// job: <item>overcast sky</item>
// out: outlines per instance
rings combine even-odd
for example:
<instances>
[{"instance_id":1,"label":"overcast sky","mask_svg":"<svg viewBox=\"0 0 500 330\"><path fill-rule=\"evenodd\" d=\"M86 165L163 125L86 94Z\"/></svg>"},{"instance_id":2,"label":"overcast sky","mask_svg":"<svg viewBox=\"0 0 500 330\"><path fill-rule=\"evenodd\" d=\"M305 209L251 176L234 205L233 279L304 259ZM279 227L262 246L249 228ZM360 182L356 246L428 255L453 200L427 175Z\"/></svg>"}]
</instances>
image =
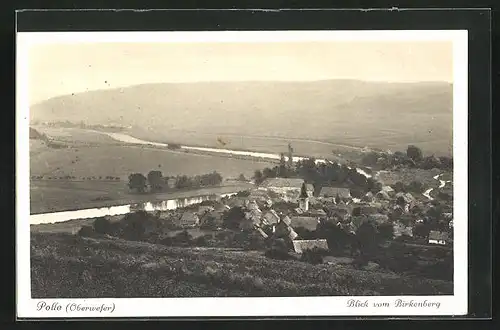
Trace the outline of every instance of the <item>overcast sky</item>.
<instances>
[{"instance_id":1,"label":"overcast sky","mask_svg":"<svg viewBox=\"0 0 500 330\"><path fill-rule=\"evenodd\" d=\"M404 42L357 42L328 41L324 42L250 43L87 43L40 45L32 46L29 53L29 92L31 105L55 96L107 88L113 88L148 83L216 81L256 81L260 80L293 81L309 81L342 78L383 81L453 81L452 42L435 41L431 42L414 41Z\"/></svg>"}]
</instances>

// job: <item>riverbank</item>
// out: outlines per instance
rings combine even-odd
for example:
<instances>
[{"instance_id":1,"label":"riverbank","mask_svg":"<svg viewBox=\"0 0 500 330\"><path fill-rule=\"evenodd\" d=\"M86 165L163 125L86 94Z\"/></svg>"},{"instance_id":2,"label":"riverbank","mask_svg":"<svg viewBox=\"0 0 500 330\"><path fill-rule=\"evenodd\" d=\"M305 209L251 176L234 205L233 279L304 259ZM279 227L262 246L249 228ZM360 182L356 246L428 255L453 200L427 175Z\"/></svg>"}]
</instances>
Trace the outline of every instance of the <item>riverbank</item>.
<instances>
[{"instance_id":1,"label":"riverbank","mask_svg":"<svg viewBox=\"0 0 500 330\"><path fill-rule=\"evenodd\" d=\"M122 208L131 204L140 203L160 203L169 200L190 198L198 196L205 196L227 194L249 189L254 186L249 183L234 183L221 186L194 189L151 194L131 194L126 186L125 182L33 182L32 180L30 190L31 197L30 204L30 208L31 218L37 218L47 214L52 214L60 220L65 214L70 217L64 220L74 219L74 215L79 212L89 212L94 215L93 211L81 211L83 210L106 209L113 207L118 208L116 212L121 212ZM107 211L95 211L99 214Z\"/></svg>"}]
</instances>

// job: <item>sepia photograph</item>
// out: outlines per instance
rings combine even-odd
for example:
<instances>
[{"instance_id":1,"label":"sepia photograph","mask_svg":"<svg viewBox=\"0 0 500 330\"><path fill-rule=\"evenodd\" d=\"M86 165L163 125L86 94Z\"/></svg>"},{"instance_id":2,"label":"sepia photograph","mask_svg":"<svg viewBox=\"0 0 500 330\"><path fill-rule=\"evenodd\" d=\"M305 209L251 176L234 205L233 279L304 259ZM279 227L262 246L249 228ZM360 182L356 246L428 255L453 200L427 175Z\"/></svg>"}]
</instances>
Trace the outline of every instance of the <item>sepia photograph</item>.
<instances>
[{"instance_id":1,"label":"sepia photograph","mask_svg":"<svg viewBox=\"0 0 500 330\"><path fill-rule=\"evenodd\" d=\"M98 315L129 301L141 316L235 315L237 309L244 315L293 315L303 307L305 315L412 314L438 314L456 310L465 311L467 293L467 31L245 31L239 32L110 32L18 33L18 106L17 110L18 194L24 193L17 221L19 242L18 291L33 313L68 309L75 315L91 311Z\"/></svg>"}]
</instances>

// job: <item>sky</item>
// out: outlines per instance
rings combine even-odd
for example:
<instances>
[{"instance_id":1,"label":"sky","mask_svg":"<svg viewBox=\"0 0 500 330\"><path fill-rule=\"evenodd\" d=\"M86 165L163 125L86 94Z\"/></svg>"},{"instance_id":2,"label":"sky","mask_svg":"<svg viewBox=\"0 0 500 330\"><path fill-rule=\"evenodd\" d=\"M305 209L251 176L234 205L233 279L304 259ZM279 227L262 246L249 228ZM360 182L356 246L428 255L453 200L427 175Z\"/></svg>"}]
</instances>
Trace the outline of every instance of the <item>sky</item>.
<instances>
[{"instance_id":1,"label":"sky","mask_svg":"<svg viewBox=\"0 0 500 330\"><path fill-rule=\"evenodd\" d=\"M333 79L355 79L373 81L413 82L418 81L453 81L452 41L407 41L369 42L327 41L305 42L298 42L208 43L85 43L37 44L30 47L28 55L28 82L30 105L56 96L109 88L116 88L148 83L183 83L207 81L311 81Z\"/></svg>"}]
</instances>

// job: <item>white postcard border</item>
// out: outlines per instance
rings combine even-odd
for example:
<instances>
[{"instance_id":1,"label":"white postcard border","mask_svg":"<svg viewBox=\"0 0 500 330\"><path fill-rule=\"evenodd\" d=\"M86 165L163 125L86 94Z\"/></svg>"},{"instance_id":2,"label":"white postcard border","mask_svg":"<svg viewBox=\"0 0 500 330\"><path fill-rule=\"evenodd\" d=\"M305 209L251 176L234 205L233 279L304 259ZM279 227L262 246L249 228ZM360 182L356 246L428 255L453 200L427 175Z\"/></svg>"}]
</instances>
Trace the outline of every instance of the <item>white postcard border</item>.
<instances>
[{"instance_id":1,"label":"white postcard border","mask_svg":"<svg viewBox=\"0 0 500 330\"><path fill-rule=\"evenodd\" d=\"M183 32L105 32L17 33L16 84L16 192L16 267L17 317L22 318L94 317L186 317L261 316L412 316L463 315L467 314L468 300L467 232L468 228L468 168L468 30L399 30L373 31L251 31ZM125 42L260 42L341 41L440 41L449 40L453 42L453 122L454 200L454 296L414 296L388 297L380 296L348 297L316 297L208 298L60 299L32 299L30 272L29 151L28 55L30 45L41 43ZM398 299L408 302L439 303L441 307L395 307ZM353 299L363 304L366 300L368 307L348 307L348 302ZM95 306L95 311L81 311L78 306Z\"/></svg>"}]
</instances>

